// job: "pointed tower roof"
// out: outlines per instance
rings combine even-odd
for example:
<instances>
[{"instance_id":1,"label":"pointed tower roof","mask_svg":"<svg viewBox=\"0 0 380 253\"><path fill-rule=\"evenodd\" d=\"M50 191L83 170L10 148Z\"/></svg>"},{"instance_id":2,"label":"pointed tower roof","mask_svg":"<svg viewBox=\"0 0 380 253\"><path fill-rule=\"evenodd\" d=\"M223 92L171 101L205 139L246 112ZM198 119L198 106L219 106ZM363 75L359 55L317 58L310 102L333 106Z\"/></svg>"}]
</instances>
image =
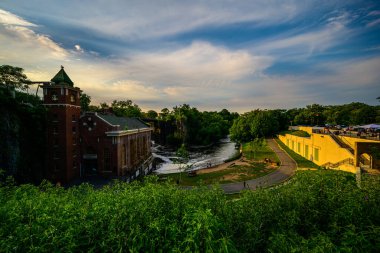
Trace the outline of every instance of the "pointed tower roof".
<instances>
[{"instance_id":1,"label":"pointed tower roof","mask_svg":"<svg viewBox=\"0 0 380 253\"><path fill-rule=\"evenodd\" d=\"M74 84L64 70L64 68L62 65L61 68L59 72L51 79L51 81L58 85L67 85L73 87L74 85Z\"/></svg>"}]
</instances>

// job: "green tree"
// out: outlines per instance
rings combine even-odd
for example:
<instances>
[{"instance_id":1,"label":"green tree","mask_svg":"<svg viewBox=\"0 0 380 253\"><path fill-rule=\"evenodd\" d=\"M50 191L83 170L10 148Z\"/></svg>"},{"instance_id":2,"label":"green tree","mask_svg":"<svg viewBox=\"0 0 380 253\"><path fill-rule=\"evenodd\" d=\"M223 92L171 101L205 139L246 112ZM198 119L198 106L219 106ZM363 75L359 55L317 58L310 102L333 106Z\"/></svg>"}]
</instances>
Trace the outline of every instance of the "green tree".
<instances>
[{"instance_id":1,"label":"green tree","mask_svg":"<svg viewBox=\"0 0 380 253\"><path fill-rule=\"evenodd\" d=\"M30 83L30 81L27 77L23 72L24 71L23 69L19 67L15 67L8 65L1 65L0 68L0 87L4 87L14 89L26 90L29 87L26 85Z\"/></svg>"},{"instance_id":2,"label":"green tree","mask_svg":"<svg viewBox=\"0 0 380 253\"><path fill-rule=\"evenodd\" d=\"M157 112L153 110L149 110L145 115L147 118L156 119L158 117L158 113Z\"/></svg>"},{"instance_id":3,"label":"green tree","mask_svg":"<svg viewBox=\"0 0 380 253\"><path fill-rule=\"evenodd\" d=\"M159 116L160 119L163 120L167 120L170 113L170 110L167 108L163 108L160 113Z\"/></svg>"},{"instance_id":4,"label":"green tree","mask_svg":"<svg viewBox=\"0 0 380 253\"><path fill-rule=\"evenodd\" d=\"M256 157L256 152L261 149L264 145L264 139L262 138L255 138L254 140L250 142L250 146L253 153L253 159L257 158Z\"/></svg>"},{"instance_id":5,"label":"green tree","mask_svg":"<svg viewBox=\"0 0 380 253\"><path fill-rule=\"evenodd\" d=\"M133 103L132 100L128 100L120 101L114 100L111 105L111 107L115 115L119 116L130 117L141 117L142 115L141 109L140 109L138 105Z\"/></svg>"},{"instance_id":6,"label":"green tree","mask_svg":"<svg viewBox=\"0 0 380 253\"><path fill-rule=\"evenodd\" d=\"M190 170L193 166L193 164L188 164L190 160L190 157L188 152L184 144L182 144L180 148L176 151L176 157L174 160L174 164L177 164L178 166L178 170L180 171L180 175L179 182L181 182L182 178L182 172L185 172Z\"/></svg>"},{"instance_id":7,"label":"green tree","mask_svg":"<svg viewBox=\"0 0 380 253\"><path fill-rule=\"evenodd\" d=\"M91 97L88 95L84 93L81 93L80 98L80 103L82 111L89 111L89 107L91 102Z\"/></svg>"}]
</instances>

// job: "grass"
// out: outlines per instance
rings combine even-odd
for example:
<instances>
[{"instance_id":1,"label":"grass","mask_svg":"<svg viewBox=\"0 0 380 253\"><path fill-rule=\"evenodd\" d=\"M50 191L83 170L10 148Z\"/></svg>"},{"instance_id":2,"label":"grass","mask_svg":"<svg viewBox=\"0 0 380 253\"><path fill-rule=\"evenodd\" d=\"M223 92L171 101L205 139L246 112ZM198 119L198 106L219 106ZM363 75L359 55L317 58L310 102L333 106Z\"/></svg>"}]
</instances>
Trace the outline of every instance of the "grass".
<instances>
[{"instance_id":1,"label":"grass","mask_svg":"<svg viewBox=\"0 0 380 253\"><path fill-rule=\"evenodd\" d=\"M252 148L252 142L244 143L243 146L243 153L246 158L250 160L254 160L261 161L267 158L276 163L280 162L279 158L277 156L273 151L267 144L265 138L263 141L263 146L261 146L258 150L254 151Z\"/></svg>"},{"instance_id":2,"label":"grass","mask_svg":"<svg viewBox=\"0 0 380 253\"><path fill-rule=\"evenodd\" d=\"M288 131L283 131L279 134L283 135L288 134L301 137L310 137L310 134L302 130L286 130Z\"/></svg>"},{"instance_id":3,"label":"grass","mask_svg":"<svg viewBox=\"0 0 380 253\"><path fill-rule=\"evenodd\" d=\"M169 180L173 183L178 184L182 186L186 186L207 185L219 183L223 184L226 183L240 182L249 180L264 176L276 170L275 166L267 168L267 164L262 162L266 157L275 163L280 163L279 158L267 144L265 140L263 140L262 145L254 153L251 143L247 143L243 144L243 155L248 161L250 165L230 165L228 169L202 174L198 174L195 176L188 176L186 172L181 173L177 173L162 175L159 177L163 180Z\"/></svg>"},{"instance_id":4,"label":"grass","mask_svg":"<svg viewBox=\"0 0 380 253\"><path fill-rule=\"evenodd\" d=\"M260 177L272 172L277 168L266 168L266 164L259 162L251 162L250 166L236 165L232 165L227 169L208 173L202 174L198 174L195 176L188 176L187 173L182 173L181 177L179 172L177 173L162 175L161 178L165 178L176 184L178 181L180 186L184 186L207 185L219 183L223 184L226 183L240 182L249 180Z\"/></svg>"},{"instance_id":5,"label":"grass","mask_svg":"<svg viewBox=\"0 0 380 253\"><path fill-rule=\"evenodd\" d=\"M298 166L298 168L314 168L318 169L321 167L316 164L309 160L308 160L295 152L289 148L283 143L278 139L276 137L276 141L280 146L283 149L295 160Z\"/></svg>"}]
</instances>

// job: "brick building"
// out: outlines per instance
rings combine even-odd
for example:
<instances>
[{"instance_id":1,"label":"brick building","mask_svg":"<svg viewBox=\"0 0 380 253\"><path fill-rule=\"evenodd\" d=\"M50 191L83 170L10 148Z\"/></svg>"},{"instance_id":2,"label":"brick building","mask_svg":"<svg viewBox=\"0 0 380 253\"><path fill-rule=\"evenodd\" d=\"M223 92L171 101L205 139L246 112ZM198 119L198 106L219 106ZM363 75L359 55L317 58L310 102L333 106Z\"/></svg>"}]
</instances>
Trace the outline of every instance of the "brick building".
<instances>
[{"instance_id":1,"label":"brick building","mask_svg":"<svg viewBox=\"0 0 380 253\"><path fill-rule=\"evenodd\" d=\"M76 87L62 67L60 71L48 82L43 82L43 103L47 110L47 129L46 133L47 145L46 165L48 178L54 182L61 182L66 183L76 178L96 175L108 177L122 177L130 181L142 174L146 174L152 169L151 140L151 129L147 124L136 118L130 118L118 117L112 114L103 114L91 112L82 112L80 105L80 89Z\"/></svg>"}]
</instances>

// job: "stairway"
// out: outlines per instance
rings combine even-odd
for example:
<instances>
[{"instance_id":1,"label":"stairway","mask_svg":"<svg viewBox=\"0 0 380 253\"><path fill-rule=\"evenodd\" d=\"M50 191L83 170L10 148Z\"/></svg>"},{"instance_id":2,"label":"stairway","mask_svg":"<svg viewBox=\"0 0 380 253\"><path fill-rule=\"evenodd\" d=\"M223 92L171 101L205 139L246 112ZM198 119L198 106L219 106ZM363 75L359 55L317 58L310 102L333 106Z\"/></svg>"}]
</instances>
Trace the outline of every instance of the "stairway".
<instances>
[{"instance_id":1,"label":"stairway","mask_svg":"<svg viewBox=\"0 0 380 253\"><path fill-rule=\"evenodd\" d=\"M329 133L329 134L340 147L343 148L347 149L353 156L354 154L354 149L352 147L345 143L338 137L334 134L330 132Z\"/></svg>"},{"instance_id":2,"label":"stairway","mask_svg":"<svg viewBox=\"0 0 380 253\"><path fill-rule=\"evenodd\" d=\"M347 158L343 160L336 163L333 163L329 162L321 165L321 167L337 168L338 167L341 165L346 164L352 165L354 164L354 160L351 158Z\"/></svg>"}]
</instances>

